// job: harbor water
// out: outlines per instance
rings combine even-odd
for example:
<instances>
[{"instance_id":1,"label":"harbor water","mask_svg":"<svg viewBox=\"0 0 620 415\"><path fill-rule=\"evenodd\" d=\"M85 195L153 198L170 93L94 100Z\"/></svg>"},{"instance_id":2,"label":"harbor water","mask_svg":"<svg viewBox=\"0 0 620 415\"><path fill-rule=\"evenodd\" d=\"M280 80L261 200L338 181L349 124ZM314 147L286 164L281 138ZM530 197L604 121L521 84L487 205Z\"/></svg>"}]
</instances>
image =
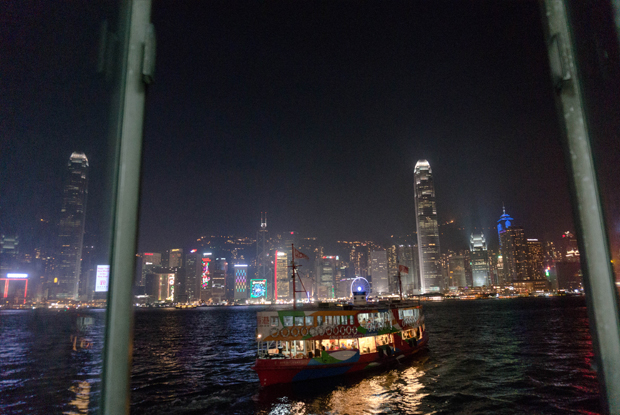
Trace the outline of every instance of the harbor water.
<instances>
[{"instance_id":1,"label":"harbor water","mask_svg":"<svg viewBox=\"0 0 620 415\"><path fill-rule=\"evenodd\" d=\"M582 297L555 297L425 303L426 326L430 337L428 350L417 357L389 367L346 378L341 377L261 389L256 375L251 369L256 353L254 333L257 307L207 307L192 309L136 309L135 323L131 412L137 414L424 414L489 413L512 414L532 413L541 414L599 413L601 409L585 302ZM0 414L96 413L99 402L105 315L104 310L80 312L48 310L0 311Z\"/></svg>"}]
</instances>

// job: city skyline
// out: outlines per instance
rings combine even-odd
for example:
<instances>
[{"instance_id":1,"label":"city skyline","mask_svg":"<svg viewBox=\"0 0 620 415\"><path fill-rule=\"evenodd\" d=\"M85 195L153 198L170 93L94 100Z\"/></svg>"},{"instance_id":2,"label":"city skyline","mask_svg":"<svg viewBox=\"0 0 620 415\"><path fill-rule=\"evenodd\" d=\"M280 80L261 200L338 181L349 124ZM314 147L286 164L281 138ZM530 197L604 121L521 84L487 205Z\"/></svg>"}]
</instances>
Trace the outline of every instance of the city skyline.
<instances>
[{"instance_id":1,"label":"city skyline","mask_svg":"<svg viewBox=\"0 0 620 415\"><path fill-rule=\"evenodd\" d=\"M568 190L538 5L522 3L489 9L480 4L435 6L394 2L383 10L373 10L365 3L353 8L341 2L328 5L329 16L308 4L292 10L279 1L266 6L232 3L211 5L210 11L161 4L152 11L158 34L157 82L150 86L146 114L139 251L182 245L192 233L250 234L261 211L268 211L272 230L292 229L326 239L375 239L412 232L415 220L409 209L414 200L409 179L417 159L427 159L435 169L440 223L456 220L467 234L496 220L496 212L504 202L520 215L522 225L538 231L538 238L550 239L560 232L573 229ZM84 67L83 57L96 49L96 38L88 38L88 28L98 27L99 19L81 4L69 12L80 17L79 25L58 33L58 45L73 44L72 50L48 48L31 58L10 48L4 56L19 56L45 77L39 79L23 78L5 59L2 71L20 84L21 95L8 95L6 108L21 108L34 96L44 110L34 124L26 111L16 112L15 122L2 127L4 136L16 138L5 165L4 199L0 201L2 228L23 229L39 217L56 223L60 203L51 197L61 186L58 182L65 156L78 149L85 152L93 169L90 213L102 220L87 224L87 233L106 238L105 196L108 154L104 135L107 123L106 103L89 99L105 85L103 77L86 69L78 74L54 72L53 56L65 56L67 66ZM21 19L26 22L65 10L62 5L48 4ZM10 23L28 46L42 41L16 19ZM200 56L194 63L210 75L196 78L191 65L179 65L188 54ZM21 161L37 147L37 167L27 170ZM57 103L53 97L75 94L75 103ZM194 42L201 38L201 48L188 50L182 39ZM475 28L468 37L459 36L469 18L468 28ZM192 21L201 21L193 32L184 32ZM434 39L441 40L447 47L437 50ZM58 82L48 82L48 73L54 73ZM502 28L508 26L512 31L509 37ZM431 25L430 17L443 16ZM474 181L462 172L476 174ZM332 33L329 41L319 34ZM30 244L24 234L22 247Z\"/></svg>"}]
</instances>

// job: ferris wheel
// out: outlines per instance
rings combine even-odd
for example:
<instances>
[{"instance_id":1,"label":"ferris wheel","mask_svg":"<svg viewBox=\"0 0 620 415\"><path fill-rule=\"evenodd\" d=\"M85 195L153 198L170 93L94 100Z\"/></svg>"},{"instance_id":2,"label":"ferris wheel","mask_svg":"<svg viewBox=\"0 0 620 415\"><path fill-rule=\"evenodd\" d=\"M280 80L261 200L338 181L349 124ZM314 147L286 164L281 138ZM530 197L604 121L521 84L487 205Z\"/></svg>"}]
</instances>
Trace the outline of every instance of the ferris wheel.
<instances>
[{"instance_id":1,"label":"ferris wheel","mask_svg":"<svg viewBox=\"0 0 620 415\"><path fill-rule=\"evenodd\" d=\"M370 285L368 281L364 278L362 277L357 277L352 281L351 288L351 295L352 295L358 292L365 292L367 298L370 293Z\"/></svg>"}]
</instances>

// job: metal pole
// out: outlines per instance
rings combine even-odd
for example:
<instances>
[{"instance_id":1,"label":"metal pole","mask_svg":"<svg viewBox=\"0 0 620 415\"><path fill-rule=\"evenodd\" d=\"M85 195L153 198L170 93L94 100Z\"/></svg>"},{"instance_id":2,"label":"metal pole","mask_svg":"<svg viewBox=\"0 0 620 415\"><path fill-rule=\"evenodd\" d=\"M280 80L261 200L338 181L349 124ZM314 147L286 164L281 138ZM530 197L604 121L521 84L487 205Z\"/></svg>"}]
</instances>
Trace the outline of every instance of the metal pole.
<instances>
[{"instance_id":1,"label":"metal pole","mask_svg":"<svg viewBox=\"0 0 620 415\"><path fill-rule=\"evenodd\" d=\"M296 310L296 293L295 274L295 266L294 259L295 257L294 244L292 244L292 252L291 250L292 256L292 261L293 281L293 309Z\"/></svg>"},{"instance_id":2,"label":"metal pole","mask_svg":"<svg viewBox=\"0 0 620 415\"><path fill-rule=\"evenodd\" d=\"M570 23L577 24L578 18L570 15L570 2L563 0L545 0L543 12L546 17L546 28L549 39L549 56L553 82L557 92L556 100L564 129L568 160L567 165L571 174L573 190L573 202L580 244L582 268L594 347L598 363L598 376L606 410L613 414L620 413L620 324L618 312L618 301L612 268L590 140L593 134L584 99L584 89L580 76L579 57L577 53L577 40Z\"/></svg>"},{"instance_id":3,"label":"metal pole","mask_svg":"<svg viewBox=\"0 0 620 415\"><path fill-rule=\"evenodd\" d=\"M111 115L117 119L112 133L118 140L118 169L116 173L114 213L112 231L111 268L110 290L108 296L102 391L102 414L129 414L133 324L132 293L137 235L141 156L145 99L145 85L143 81L143 60L146 40L150 23L151 0L125 0L121 5L118 33L120 58L119 69L118 102L112 102L117 112Z\"/></svg>"}]
</instances>

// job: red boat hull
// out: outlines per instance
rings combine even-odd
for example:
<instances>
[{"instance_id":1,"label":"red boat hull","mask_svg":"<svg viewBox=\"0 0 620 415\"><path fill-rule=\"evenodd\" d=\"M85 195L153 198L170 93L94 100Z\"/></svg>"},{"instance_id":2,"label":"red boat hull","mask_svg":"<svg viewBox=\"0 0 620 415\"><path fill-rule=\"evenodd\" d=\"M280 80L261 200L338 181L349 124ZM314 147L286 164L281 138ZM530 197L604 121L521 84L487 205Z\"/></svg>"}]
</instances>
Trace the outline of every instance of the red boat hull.
<instances>
[{"instance_id":1,"label":"red boat hull","mask_svg":"<svg viewBox=\"0 0 620 415\"><path fill-rule=\"evenodd\" d=\"M395 335L396 342L392 356L387 356L382 352L378 352L361 355L358 353L341 363L334 363L322 364L323 359L319 358L309 359L258 359L252 369L256 371L259 377L261 386L267 386L276 384L296 382L354 373L386 365L390 363L413 355L426 348L428 341L428 335L425 331L422 339L413 347Z\"/></svg>"}]
</instances>

